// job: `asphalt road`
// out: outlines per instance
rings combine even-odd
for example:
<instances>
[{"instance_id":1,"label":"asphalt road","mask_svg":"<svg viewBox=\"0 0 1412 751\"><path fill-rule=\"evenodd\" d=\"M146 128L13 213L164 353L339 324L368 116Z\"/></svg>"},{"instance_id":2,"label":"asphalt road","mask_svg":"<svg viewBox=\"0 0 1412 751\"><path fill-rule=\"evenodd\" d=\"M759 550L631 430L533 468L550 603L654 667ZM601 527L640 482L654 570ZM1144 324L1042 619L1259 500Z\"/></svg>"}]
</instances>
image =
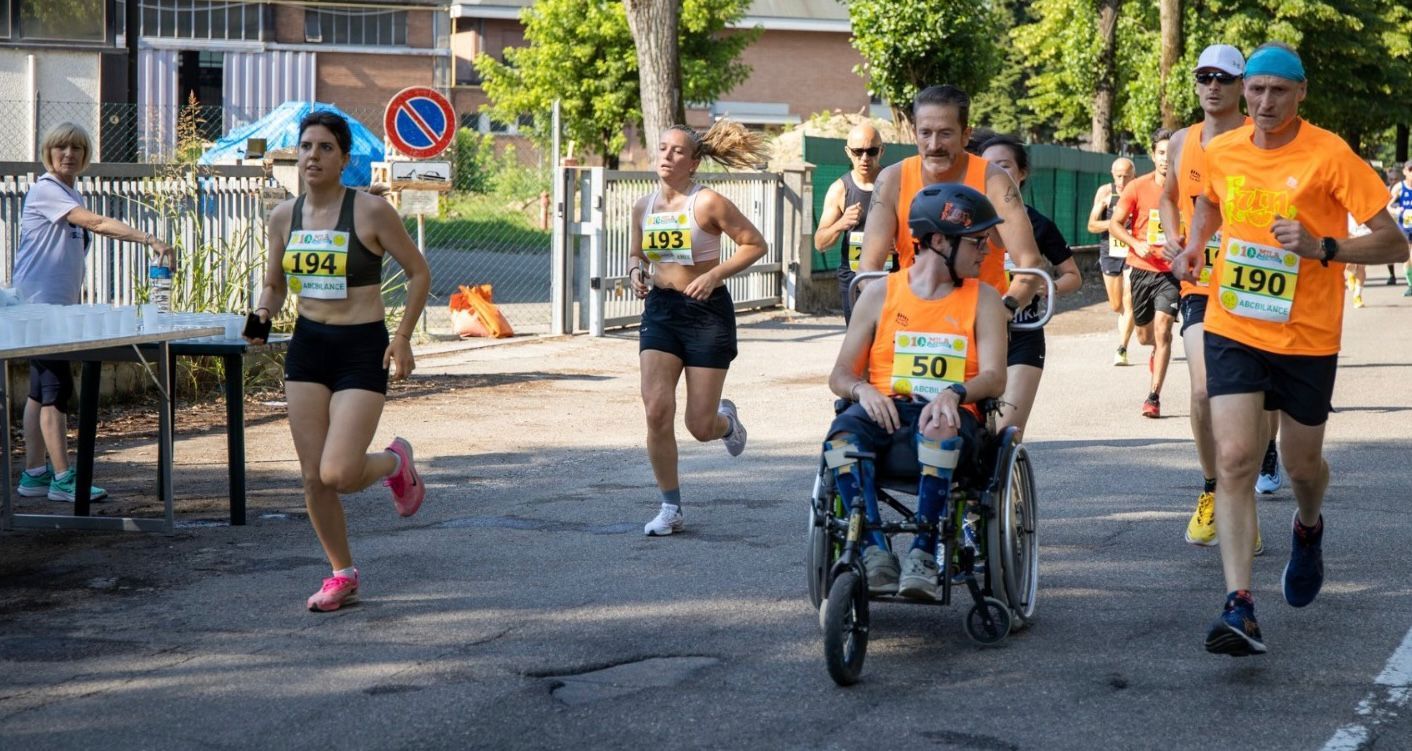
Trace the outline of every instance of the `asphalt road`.
<instances>
[{"instance_id":1,"label":"asphalt road","mask_svg":"<svg viewBox=\"0 0 1412 751\"><path fill-rule=\"evenodd\" d=\"M1240 660L1205 654L1201 639L1223 600L1218 552L1186 546L1181 537L1200 485L1186 417L1186 369L1175 364L1159 421L1139 417L1147 369L1111 367L1112 335L1063 320L1107 321L1092 309L1065 314L1049 337L1049 363L1028 437L1041 491L1041 575L1036 624L995 648L978 648L962 632L963 609L877 605L863 682L841 690L826 675L817 618L806 602L802 557L806 501L831 401L822 382L839 345L840 319L755 316L741 328L741 353L726 385L751 432L747 453L732 460L719 444L697 445L679 428L687 529L680 537L647 540L640 532L656 505L643 448L634 336L524 343L421 361L420 386L389 402L378 438L411 437L431 492L417 517L399 519L380 486L347 499L354 553L362 572L362 604L328 615L303 610L327 569L302 510L287 428L278 420L250 426L251 526L202 526L214 513L183 514L188 527L177 535L28 532L0 534L0 748L803 748L916 747L958 749L1411 748L1412 643L1399 651L1412 623L1407 549L1412 347L1404 333L1412 305L1394 288L1372 287L1365 310L1350 311L1326 453L1334 471L1326 513L1327 584L1316 603L1300 611L1285 606L1278 591L1294 501L1287 489L1258 502L1267 553L1255 563L1256 604L1270 654ZM204 433L179 442L177 484L220 489L220 436ZM99 465L111 488L136 487L153 450L134 443L117 447Z\"/></svg>"}]
</instances>

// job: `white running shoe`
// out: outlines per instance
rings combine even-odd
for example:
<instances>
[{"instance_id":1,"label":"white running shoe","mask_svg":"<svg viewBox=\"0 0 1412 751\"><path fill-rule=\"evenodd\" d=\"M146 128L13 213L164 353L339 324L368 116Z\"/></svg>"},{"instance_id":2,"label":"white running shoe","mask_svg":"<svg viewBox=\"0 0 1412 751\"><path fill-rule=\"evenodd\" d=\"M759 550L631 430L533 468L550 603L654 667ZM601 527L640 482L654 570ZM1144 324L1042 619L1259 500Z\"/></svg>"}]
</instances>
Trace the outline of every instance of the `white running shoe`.
<instances>
[{"instance_id":1,"label":"white running shoe","mask_svg":"<svg viewBox=\"0 0 1412 751\"><path fill-rule=\"evenodd\" d=\"M913 599L941 601L942 593L938 577L939 569L935 561L935 556L921 549L912 549L902 561L898 595Z\"/></svg>"},{"instance_id":2,"label":"white running shoe","mask_svg":"<svg viewBox=\"0 0 1412 751\"><path fill-rule=\"evenodd\" d=\"M645 525L644 534L648 536L665 536L684 531L684 518L679 506L663 503L657 516Z\"/></svg>"},{"instance_id":3,"label":"white running shoe","mask_svg":"<svg viewBox=\"0 0 1412 751\"><path fill-rule=\"evenodd\" d=\"M739 419L737 408L731 400L722 399L717 412L728 420L731 430L722 440L731 456L739 456L744 450L747 439L747 431Z\"/></svg>"}]
</instances>

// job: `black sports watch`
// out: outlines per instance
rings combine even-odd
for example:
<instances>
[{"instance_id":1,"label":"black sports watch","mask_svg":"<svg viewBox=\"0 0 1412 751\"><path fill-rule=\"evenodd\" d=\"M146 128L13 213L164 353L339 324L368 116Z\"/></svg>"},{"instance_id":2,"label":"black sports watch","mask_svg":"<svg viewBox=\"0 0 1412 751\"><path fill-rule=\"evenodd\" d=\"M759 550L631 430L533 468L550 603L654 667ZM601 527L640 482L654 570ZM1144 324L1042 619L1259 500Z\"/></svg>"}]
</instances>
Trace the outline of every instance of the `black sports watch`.
<instances>
[{"instance_id":1,"label":"black sports watch","mask_svg":"<svg viewBox=\"0 0 1412 751\"><path fill-rule=\"evenodd\" d=\"M1007 295L1002 298L1002 302L1004 305L1012 314L1018 311L1020 306L1018 300L1011 296Z\"/></svg>"},{"instance_id":2,"label":"black sports watch","mask_svg":"<svg viewBox=\"0 0 1412 751\"><path fill-rule=\"evenodd\" d=\"M1335 239L1330 237L1323 237L1321 241L1322 254L1321 261L1322 265L1327 266L1328 262L1334 259L1339 249L1338 245Z\"/></svg>"},{"instance_id":3,"label":"black sports watch","mask_svg":"<svg viewBox=\"0 0 1412 751\"><path fill-rule=\"evenodd\" d=\"M951 384L946 390L951 391L957 394L959 398L958 403L963 404L966 402L967 394L966 388L961 384Z\"/></svg>"}]
</instances>

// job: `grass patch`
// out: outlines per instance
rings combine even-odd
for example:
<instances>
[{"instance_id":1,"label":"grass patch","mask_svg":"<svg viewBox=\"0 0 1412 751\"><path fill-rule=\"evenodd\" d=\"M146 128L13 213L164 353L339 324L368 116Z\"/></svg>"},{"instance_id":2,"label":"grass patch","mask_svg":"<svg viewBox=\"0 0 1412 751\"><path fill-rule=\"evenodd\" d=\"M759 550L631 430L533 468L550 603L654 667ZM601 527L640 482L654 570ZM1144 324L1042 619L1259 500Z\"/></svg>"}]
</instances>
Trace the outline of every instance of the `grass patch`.
<instances>
[{"instance_id":1,"label":"grass patch","mask_svg":"<svg viewBox=\"0 0 1412 751\"><path fill-rule=\"evenodd\" d=\"M445 250L490 251L528 253L548 253L551 241L551 232L538 227L539 198L515 199L493 194L451 193L446 197L441 215L435 218L429 217L424 221L427 247ZM409 233L416 238L416 224L414 218L407 221Z\"/></svg>"}]
</instances>

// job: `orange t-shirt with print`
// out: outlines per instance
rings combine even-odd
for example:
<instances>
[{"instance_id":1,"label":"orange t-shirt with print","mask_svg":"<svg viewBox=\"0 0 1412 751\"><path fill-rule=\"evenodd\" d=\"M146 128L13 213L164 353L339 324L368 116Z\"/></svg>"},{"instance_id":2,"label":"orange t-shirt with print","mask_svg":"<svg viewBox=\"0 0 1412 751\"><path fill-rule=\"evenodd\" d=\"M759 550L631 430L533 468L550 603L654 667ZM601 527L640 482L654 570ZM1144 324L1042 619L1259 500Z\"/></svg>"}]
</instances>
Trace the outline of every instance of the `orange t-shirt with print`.
<instances>
[{"instance_id":1,"label":"orange t-shirt with print","mask_svg":"<svg viewBox=\"0 0 1412 751\"><path fill-rule=\"evenodd\" d=\"M885 396L913 396L930 400L953 383L962 383L975 377L979 370L975 322L980 285L970 280L938 300L923 300L913 292L909 283L910 270L888 275L886 296L876 326L868 360L868 381ZM980 413L974 404L962 405L978 417Z\"/></svg>"},{"instance_id":2,"label":"orange t-shirt with print","mask_svg":"<svg viewBox=\"0 0 1412 751\"><path fill-rule=\"evenodd\" d=\"M1347 238L1349 214L1362 224L1386 207L1386 191L1378 175L1337 135L1301 119L1297 135L1290 143L1275 149L1262 149L1253 144L1254 126L1246 126L1217 137L1208 144L1204 195L1222 209L1222 247L1215 260L1211 285L1214 304L1208 305L1205 321L1206 330L1269 353L1325 357L1340 350L1344 292L1343 263L1332 261L1326 267L1319 260L1300 257L1280 247L1270 229L1277 216L1297 220L1312 237Z\"/></svg>"},{"instance_id":3,"label":"orange t-shirt with print","mask_svg":"<svg viewBox=\"0 0 1412 751\"><path fill-rule=\"evenodd\" d=\"M1171 267L1161 250L1165 240L1162 230L1158 210L1163 187L1156 182L1156 172L1151 172L1132 180L1124 189L1114 210L1114 216L1128 215L1127 225L1136 240L1149 244L1149 254L1146 258L1138 254L1135 248L1129 247L1127 263L1134 268L1154 272L1170 272Z\"/></svg>"},{"instance_id":4,"label":"orange t-shirt with print","mask_svg":"<svg viewBox=\"0 0 1412 751\"><path fill-rule=\"evenodd\" d=\"M924 187L922 173L922 157L913 155L900 163L899 199L897 205L897 228L895 244L900 269L906 269L915 262L915 252L913 239L908 222L912 200ZM1005 250L993 241L989 245L989 251L982 262L978 278L983 282L990 284L1003 294L1008 290L1009 284L1005 270ZM986 174L989 163L981 157L967 154L967 165L962 183L986 195Z\"/></svg>"}]
</instances>

